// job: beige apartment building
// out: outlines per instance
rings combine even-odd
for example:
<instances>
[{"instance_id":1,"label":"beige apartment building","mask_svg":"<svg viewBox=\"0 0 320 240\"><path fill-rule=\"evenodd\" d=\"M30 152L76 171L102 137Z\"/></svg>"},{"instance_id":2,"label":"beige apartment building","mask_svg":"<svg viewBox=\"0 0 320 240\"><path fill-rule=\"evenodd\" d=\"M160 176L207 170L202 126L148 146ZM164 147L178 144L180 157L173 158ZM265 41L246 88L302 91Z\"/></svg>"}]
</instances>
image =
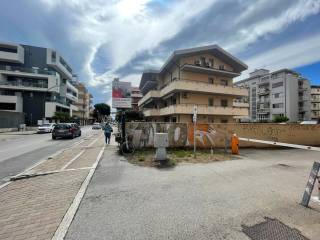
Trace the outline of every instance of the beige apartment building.
<instances>
[{"instance_id":1,"label":"beige apartment building","mask_svg":"<svg viewBox=\"0 0 320 240\"><path fill-rule=\"evenodd\" d=\"M311 85L311 119L315 120L319 120L320 118L320 86Z\"/></svg>"},{"instance_id":2,"label":"beige apartment building","mask_svg":"<svg viewBox=\"0 0 320 240\"><path fill-rule=\"evenodd\" d=\"M148 121L167 122L191 122L195 104L197 107L197 122L221 123L234 122L237 117L248 116L248 103L239 102L234 100L248 96L248 89L233 86L233 78L239 76L241 72L247 69L247 65L227 52L217 45L207 46L175 51L159 70L146 71L142 75L139 87L143 96L138 104Z\"/></svg>"},{"instance_id":3,"label":"beige apartment building","mask_svg":"<svg viewBox=\"0 0 320 240\"><path fill-rule=\"evenodd\" d=\"M76 87L78 90L78 101L74 104L77 106L78 110L79 111L74 111L74 115L79 118L81 126L82 125L84 125L89 124L90 114L90 108L92 96L88 91L86 87L83 83L77 82Z\"/></svg>"}]
</instances>

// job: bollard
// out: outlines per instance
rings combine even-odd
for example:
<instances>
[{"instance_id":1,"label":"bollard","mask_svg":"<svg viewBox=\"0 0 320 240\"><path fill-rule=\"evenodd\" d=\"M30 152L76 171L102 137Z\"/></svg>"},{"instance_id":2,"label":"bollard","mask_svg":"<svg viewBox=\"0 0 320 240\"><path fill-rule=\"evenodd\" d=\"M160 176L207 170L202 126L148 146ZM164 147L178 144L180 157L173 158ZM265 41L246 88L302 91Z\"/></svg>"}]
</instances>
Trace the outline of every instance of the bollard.
<instances>
[{"instance_id":1,"label":"bollard","mask_svg":"<svg viewBox=\"0 0 320 240\"><path fill-rule=\"evenodd\" d=\"M235 133L234 133L231 138L231 150L232 154L239 154L239 139Z\"/></svg>"}]
</instances>

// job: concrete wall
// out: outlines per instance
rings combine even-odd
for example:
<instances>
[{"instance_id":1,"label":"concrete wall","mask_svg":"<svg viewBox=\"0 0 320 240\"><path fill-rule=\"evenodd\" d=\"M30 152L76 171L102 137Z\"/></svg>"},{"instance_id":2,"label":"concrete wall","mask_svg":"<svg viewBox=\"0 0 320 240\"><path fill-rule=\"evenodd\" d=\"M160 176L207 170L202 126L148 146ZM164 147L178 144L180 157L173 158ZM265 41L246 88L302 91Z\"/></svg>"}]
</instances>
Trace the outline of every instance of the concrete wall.
<instances>
[{"instance_id":1,"label":"concrete wall","mask_svg":"<svg viewBox=\"0 0 320 240\"><path fill-rule=\"evenodd\" d=\"M196 142L198 147L203 148L220 148L225 146L226 142L229 146L229 140L234 132L240 137L283 142L288 143L305 145L320 146L320 125L279 124L238 124L234 123L226 124L212 123L214 124L198 124L197 127ZM184 147L193 146L193 124L185 123L169 123L135 122L126 124L128 133L133 135L133 140L134 144L137 148L146 147L152 147L154 135L157 132L167 132L169 135L169 143L170 147ZM240 141L240 146L245 147L273 147L272 145L260 144Z\"/></svg>"},{"instance_id":2,"label":"concrete wall","mask_svg":"<svg viewBox=\"0 0 320 240\"><path fill-rule=\"evenodd\" d=\"M24 122L24 114L19 112L5 111L1 111L0 109L0 128L18 128L19 124L23 124Z\"/></svg>"}]
</instances>

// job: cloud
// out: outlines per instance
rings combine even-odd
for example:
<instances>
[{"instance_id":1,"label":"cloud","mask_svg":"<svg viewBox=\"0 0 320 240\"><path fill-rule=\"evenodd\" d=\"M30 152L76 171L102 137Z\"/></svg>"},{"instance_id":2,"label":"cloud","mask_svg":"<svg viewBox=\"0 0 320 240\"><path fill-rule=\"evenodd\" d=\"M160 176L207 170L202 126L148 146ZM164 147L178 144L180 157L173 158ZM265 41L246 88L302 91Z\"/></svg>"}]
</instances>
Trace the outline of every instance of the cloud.
<instances>
[{"instance_id":1,"label":"cloud","mask_svg":"<svg viewBox=\"0 0 320 240\"><path fill-rule=\"evenodd\" d=\"M287 67L294 66L320 60L316 55L318 45L316 41L320 31L318 27L320 6L320 0L258 0L253 5L252 0L230 0L226 1L208 0L203 0L199 3L193 0L71 0L31 0L29 1L4 1L1 6L0 25L1 29L0 38L3 40L54 48L61 52L82 80L90 85L96 99L110 99L110 83L115 76L130 81L137 85L142 71L149 68L159 68L174 50L185 48L217 43L246 62L252 68L269 65L271 69L276 65L288 63ZM312 18L317 24L310 25ZM275 56L274 64L270 63ZM18 15L12 12L20 11ZM306 47L301 43L305 41ZM283 48L290 52L284 52Z\"/></svg>"},{"instance_id":2,"label":"cloud","mask_svg":"<svg viewBox=\"0 0 320 240\"><path fill-rule=\"evenodd\" d=\"M247 71L243 72L241 76L235 80L237 81L246 78L254 69L259 68L265 68L271 70L278 70L284 68L293 68L302 66L310 64L320 60L320 34L304 39L279 46L266 52L245 60L249 67Z\"/></svg>"}]
</instances>

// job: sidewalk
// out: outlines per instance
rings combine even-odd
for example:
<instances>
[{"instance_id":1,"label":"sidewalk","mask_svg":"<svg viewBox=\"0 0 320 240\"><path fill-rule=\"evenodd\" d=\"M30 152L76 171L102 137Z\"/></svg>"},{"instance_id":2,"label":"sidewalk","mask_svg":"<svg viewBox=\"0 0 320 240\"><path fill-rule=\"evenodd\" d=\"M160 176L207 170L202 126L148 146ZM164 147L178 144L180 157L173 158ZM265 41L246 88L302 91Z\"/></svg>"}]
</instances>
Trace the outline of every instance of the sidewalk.
<instances>
[{"instance_id":1,"label":"sidewalk","mask_svg":"<svg viewBox=\"0 0 320 240\"><path fill-rule=\"evenodd\" d=\"M263 222L265 217L276 218L291 229L295 228L311 240L318 240L320 232L320 206L312 203L310 208L305 208L299 205L313 161L318 158L318 153L299 150L255 150L241 151L244 157L238 160L204 164L183 164L171 169L158 169L131 165L122 157L117 155L115 146L107 146L104 155L95 173L66 236L66 240L108 239L113 240L149 239L156 240L168 239L177 240L250 240L243 232L243 226L252 226ZM279 239L306 239L302 238L276 238ZM273 231L281 231L275 227Z\"/></svg>"},{"instance_id":2,"label":"sidewalk","mask_svg":"<svg viewBox=\"0 0 320 240\"><path fill-rule=\"evenodd\" d=\"M14 179L9 184L5 184L0 187L0 240L6 240L13 239L17 240L22 239L51 239L54 235L61 225L67 211L82 187L84 181L86 181L89 175L95 168L99 154L105 145L101 133L100 133L81 141L76 145L61 152L55 156L33 167Z\"/></svg>"},{"instance_id":3,"label":"sidewalk","mask_svg":"<svg viewBox=\"0 0 320 240\"><path fill-rule=\"evenodd\" d=\"M4 132L0 132L0 136L3 135L29 135L38 133L34 130L29 130L31 131L20 131Z\"/></svg>"}]
</instances>

